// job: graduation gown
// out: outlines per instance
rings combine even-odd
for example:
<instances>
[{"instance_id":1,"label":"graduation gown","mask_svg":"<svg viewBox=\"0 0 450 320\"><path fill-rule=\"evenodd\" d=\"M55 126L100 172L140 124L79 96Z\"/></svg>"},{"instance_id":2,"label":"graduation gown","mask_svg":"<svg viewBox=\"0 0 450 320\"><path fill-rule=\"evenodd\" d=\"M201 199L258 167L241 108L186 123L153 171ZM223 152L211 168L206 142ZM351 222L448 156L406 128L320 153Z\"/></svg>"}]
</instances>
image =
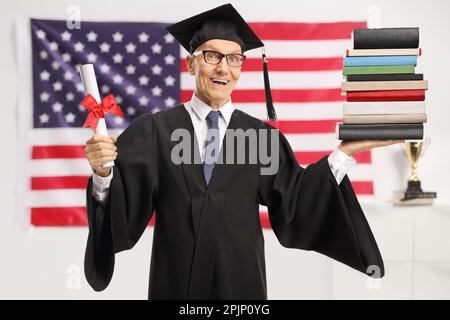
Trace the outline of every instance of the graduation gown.
<instances>
[{"instance_id":1,"label":"graduation gown","mask_svg":"<svg viewBox=\"0 0 450 320\"><path fill-rule=\"evenodd\" d=\"M143 115L135 119L117 139L118 154L108 196L102 205L92 195L92 176L87 185L87 212L89 231L85 255L85 273L87 280L94 290L99 291L107 287L113 274L115 253L133 248L155 214L149 285L149 299L267 299L264 239L259 216L259 204L267 206L271 227L283 247L317 251L364 273L372 266L377 266L379 277L384 275L383 262L375 240L347 176L338 185L330 169L326 156L305 168L299 166L293 152L284 135L279 132L279 169L275 175L261 175L261 162L242 164L216 164L209 185L205 181L202 164L188 163L174 164L171 160L171 150L179 141L171 141L171 133L178 128L184 128L191 133L192 156L200 157L191 118L184 106L180 105L169 110ZM236 109L231 116L228 129L273 129L271 126ZM220 153L227 153L226 133Z\"/></svg>"}]
</instances>

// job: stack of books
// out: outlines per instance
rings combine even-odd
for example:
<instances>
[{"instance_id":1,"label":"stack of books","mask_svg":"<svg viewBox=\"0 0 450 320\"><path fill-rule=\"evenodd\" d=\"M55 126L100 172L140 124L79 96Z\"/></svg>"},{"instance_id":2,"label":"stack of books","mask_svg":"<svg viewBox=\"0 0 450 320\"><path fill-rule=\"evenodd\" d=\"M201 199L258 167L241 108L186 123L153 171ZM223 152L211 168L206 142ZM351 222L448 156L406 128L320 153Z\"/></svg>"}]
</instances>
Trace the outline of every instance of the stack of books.
<instances>
[{"instance_id":1,"label":"stack of books","mask_svg":"<svg viewBox=\"0 0 450 320\"><path fill-rule=\"evenodd\" d=\"M352 34L354 49L348 49L344 58L343 76L345 80L342 84L342 94L346 96L346 102L343 107L343 123L338 123L336 129L337 139L342 140L386 140L423 139L423 125L427 120L425 108L425 92L428 88L428 81L423 79L423 74L415 74L417 59L421 54L421 48L419 48L419 28L382 28L380 29L354 29Z\"/></svg>"}]
</instances>

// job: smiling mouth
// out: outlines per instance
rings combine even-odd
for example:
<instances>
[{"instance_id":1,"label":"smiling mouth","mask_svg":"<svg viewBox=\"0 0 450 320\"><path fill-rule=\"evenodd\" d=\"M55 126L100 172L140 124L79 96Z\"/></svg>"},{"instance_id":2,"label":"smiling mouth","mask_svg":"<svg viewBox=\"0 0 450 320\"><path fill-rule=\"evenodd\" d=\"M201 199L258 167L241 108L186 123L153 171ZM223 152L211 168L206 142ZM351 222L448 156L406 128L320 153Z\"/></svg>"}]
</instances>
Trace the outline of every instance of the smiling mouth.
<instances>
[{"instance_id":1,"label":"smiling mouth","mask_svg":"<svg viewBox=\"0 0 450 320\"><path fill-rule=\"evenodd\" d=\"M210 81L217 85L221 85L224 86L228 84L229 82L229 80L220 79L214 78L210 78Z\"/></svg>"}]
</instances>

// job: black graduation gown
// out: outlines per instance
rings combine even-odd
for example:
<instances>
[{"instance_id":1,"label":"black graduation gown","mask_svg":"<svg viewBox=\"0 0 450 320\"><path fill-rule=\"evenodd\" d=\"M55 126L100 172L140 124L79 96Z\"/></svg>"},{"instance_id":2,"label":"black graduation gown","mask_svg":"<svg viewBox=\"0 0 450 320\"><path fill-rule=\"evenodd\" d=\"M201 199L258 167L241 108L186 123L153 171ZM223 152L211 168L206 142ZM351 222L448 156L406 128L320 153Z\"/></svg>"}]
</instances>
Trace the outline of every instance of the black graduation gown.
<instances>
[{"instance_id":1,"label":"black graduation gown","mask_svg":"<svg viewBox=\"0 0 450 320\"><path fill-rule=\"evenodd\" d=\"M190 116L182 104L172 109L138 117L119 137L116 144L118 151L109 193L103 206L92 195L92 176L87 185L87 211L89 231L85 256L85 276L95 291L105 290L111 279L114 268L114 254L132 248L140 238L155 211L155 221L149 283L149 299L267 299L264 241L259 214L259 204L267 205L271 225L280 243L285 247L317 251L362 272L366 272L369 266L377 266L379 277L384 275L383 261L374 238L347 176L338 185L329 167L326 156L305 168L298 165L292 150L283 134L279 133L279 171L274 175L260 175L260 164L216 164L210 183L206 185L201 164L174 164L171 160L171 149L179 142L171 140L171 132L180 127L191 132L193 153L200 157ZM236 109L232 114L228 129L271 128L271 126ZM225 138L221 153L226 153Z\"/></svg>"}]
</instances>

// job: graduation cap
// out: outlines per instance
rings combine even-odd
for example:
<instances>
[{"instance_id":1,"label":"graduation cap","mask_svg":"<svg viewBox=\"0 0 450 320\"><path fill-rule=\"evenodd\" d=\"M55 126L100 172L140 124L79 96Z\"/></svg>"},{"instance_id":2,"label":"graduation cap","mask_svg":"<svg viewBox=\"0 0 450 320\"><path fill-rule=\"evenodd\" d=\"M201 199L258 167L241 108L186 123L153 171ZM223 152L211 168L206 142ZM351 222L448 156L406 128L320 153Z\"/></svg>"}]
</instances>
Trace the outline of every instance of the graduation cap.
<instances>
[{"instance_id":1,"label":"graduation cap","mask_svg":"<svg viewBox=\"0 0 450 320\"><path fill-rule=\"evenodd\" d=\"M264 44L258 37L234 7L230 4L226 4L186 19L174 24L170 25L167 29L187 51L192 55L198 46L207 41L213 39L220 39L233 41L239 44L243 52L256 48L263 47L263 51L262 55L265 92L268 117L271 120L276 120L276 115L271 95L267 64L264 48Z\"/></svg>"}]
</instances>

